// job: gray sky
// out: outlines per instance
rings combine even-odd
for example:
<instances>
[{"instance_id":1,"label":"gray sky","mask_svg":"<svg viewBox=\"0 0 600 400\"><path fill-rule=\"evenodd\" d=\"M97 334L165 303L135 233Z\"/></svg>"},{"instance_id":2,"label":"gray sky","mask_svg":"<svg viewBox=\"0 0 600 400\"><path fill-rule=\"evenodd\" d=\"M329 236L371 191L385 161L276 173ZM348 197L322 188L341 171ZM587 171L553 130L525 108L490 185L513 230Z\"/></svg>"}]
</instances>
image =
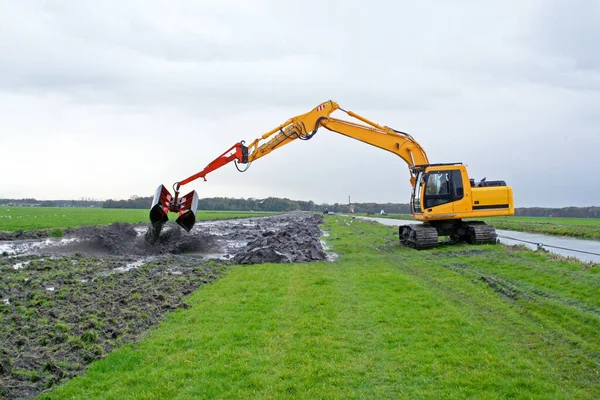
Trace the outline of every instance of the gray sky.
<instances>
[{"instance_id":1,"label":"gray sky","mask_svg":"<svg viewBox=\"0 0 600 400\"><path fill-rule=\"evenodd\" d=\"M294 115L303 114L328 98L374 121L412 134L425 148L432 162L465 162L473 179L504 180L513 187L517 206L577 206L600 205L599 153L600 149L600 2L596 1L342 1L50 1L0 1L0 198L128 198L131 194L149 196L159 184L170 185L198 171L238 140L250 141ZM408 166L394 155L322 129L312 141L293 143L256 162L242 175L231 164L184 188L198 190L200 197L275 197L345 203L349 194L357 202L408 202L410 193Z\"/></svg>"}]
</instances>

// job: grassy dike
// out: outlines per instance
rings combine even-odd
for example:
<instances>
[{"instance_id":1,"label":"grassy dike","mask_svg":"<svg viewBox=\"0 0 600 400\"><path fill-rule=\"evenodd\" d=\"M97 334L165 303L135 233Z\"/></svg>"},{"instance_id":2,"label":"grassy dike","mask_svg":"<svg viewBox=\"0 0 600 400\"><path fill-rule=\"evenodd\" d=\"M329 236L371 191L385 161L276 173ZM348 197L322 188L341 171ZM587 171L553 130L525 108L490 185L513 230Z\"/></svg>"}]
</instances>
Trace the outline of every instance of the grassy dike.
<instances>
[{"instance_id":1,"label":"grassy dike","mask_svg":"<svg viewBox=\"0 0 600 400\"><path fill-rule=\"evenodd\" d=\"M584 399L600 397L600 275L597 268L518 248L461 245L421 252L399 247L393 228L330 215L323 228L330 233L326 240L340 256L339 261L307 264L232 266L222 279L195 292L186 301L192 308L176 310L138 344L125 346L104 359L92 364L85 374L40 397L49 399L80 398L132 399L247 398L490 398Z\"/></svg>"}]
</instances>

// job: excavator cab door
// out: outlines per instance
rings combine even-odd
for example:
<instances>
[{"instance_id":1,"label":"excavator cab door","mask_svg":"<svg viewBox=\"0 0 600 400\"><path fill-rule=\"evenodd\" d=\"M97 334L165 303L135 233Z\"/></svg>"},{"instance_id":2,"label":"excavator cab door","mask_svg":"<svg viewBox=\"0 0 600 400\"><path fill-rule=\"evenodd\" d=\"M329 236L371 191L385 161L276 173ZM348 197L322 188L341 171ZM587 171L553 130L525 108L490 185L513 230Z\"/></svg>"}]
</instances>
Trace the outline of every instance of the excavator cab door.
<instances>
[{"instance_id":1,"label":"excavator cab door","mask_svg":"<svg viewBox=\"0 0 600 400\"><path fill-rule=\"evenodd\" d=\"M414 187L412 198L412 213L422 213L421 200L421 195L423 186L426 181L426 175L423 171L419 171L417 175Z\"/></svg>"},{"instance_id":2,"label":"excavator cab door","mask_svg":"<svg viewBox=\"0 0 600 400\"><path fill-rule=\"evenodd\" d=\"M461 200L464 196L464 190L461 173L460 169L444 169L446 170L429 171L425 176L424 204L424 208L428 209Z\"/></svg>"}]
</instances>

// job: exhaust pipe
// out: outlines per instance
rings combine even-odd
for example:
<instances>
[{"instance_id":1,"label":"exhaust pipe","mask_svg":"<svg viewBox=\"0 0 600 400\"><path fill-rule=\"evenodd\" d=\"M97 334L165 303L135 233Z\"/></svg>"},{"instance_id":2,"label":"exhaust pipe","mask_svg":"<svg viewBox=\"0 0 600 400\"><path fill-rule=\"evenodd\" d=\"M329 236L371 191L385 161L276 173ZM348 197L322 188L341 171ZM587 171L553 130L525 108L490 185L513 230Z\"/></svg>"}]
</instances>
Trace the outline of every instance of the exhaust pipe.
<instances>
[{"instance_id":1,"label":"exhaust pipe","mask_svg":"<svg viewBox=\"0 0 600 400\"><path fill-rule=\"evenodd\" d=\"M188 232L192 229L196 221L196 217L198 198L197 192L194 190L182 197L178 199L179 191L178 192L179 184L175 189L175 196L171 195L164 185L160 185L156 190L153 198L150 210L150 222L156 239L164 225L168 220L168 212L177 212L179 215L175 222Z\"/></svg>"}]
</instances>

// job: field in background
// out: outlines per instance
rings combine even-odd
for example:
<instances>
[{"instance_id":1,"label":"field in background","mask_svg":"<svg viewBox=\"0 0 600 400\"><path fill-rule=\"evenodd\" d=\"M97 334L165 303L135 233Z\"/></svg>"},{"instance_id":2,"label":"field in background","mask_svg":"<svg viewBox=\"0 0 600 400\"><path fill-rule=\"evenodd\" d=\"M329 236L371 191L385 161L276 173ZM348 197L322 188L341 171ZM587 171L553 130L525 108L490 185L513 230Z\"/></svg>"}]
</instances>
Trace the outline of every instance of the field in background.
<instances>
[{"instance_id":1,"label":"field in background","mask_svg":"<svg viewBox=\"0 0 600 400\"><path fill-rule=\"evenodd\" d=\"M596 218L565 218L543 217L530 217L512 216L510 217L504 217L482 218L477 220L482 220L498 229L563 236L567 236L592 240L600 240L600 219ZM389 214L385 215L373 214L368 216L394 219L413 220L412 216L408 214ZM366 216L368 214L356 214Z\"/></svg>"},{"instance_id":2,"label":"field in background","mask_svg":"<svg viewBox=\"0 0 600 400\"><path fill-rule=\"evenodd\" d=\"M149 210L141 209L70 208L38 207L11 207L1 206L0 211L0 231L13 232L17 230L37 230L55 228L65 229L66 228L87 225L104 225L116 222L139 223L148 221ZM499 229L567 236L595 240L600 240L600 219L584 218L564 218L520 217L507 217L487 218L483 220ZM272 215L272 212L221 211L205 211L199 210L197 216L197 220L234 218L249 216ZM375 217L412 220L412 216L408 214L390 214L386 215L372 214L367 216ZM170 220L176 220L176 214L170 213ZM366 216L368 214L355 214Z\"/></svg>"},{"instance_id":3,"label":"field in background","mask_svg":"<svg viewBox=\"0 0 600 400\"><path fill-rule=\"evenodd\" d=\"M564 218L542 217L524 217L514 216L512 217L507 217L487 218L483 220L499 229L536 233L575 237L583 239L596 240L600 240L600 219L596 218Z\"/></svg>"},{"instance_id":4,"label":"field in background","mask_svg":"<svg viewBox=\"0 0 600 400\"><path fill-rule=\"evenodd\" d=\"M340 255L338 263L272 264L232 267L222 279L195 292L186 301L192 308L176 310L140 343L127 346L90 366L84 376L74 379L42 398L441 398L534 398L547 399L600 398L598 367L600 360L600 275L597 267L564 260L544 252L532 252L519 247L454 245L421 252L398 246L393 227L337 216L327 216L324 228L329 234L325 241Z\"/></svg>"},{"instance_id":5,"label":"field in background","mask_svg":"<svg viewBox=\"0 0 600 400\"><path fill-rule=\"evenodd\" d=\"M12 232L18 230L24 231L57 228L63 229L72 227L96 225L106 225L116 222L137 223L149 221L149 209L120 209L86 208L32 207L11 207L1 206L0 211L0 231ZM269 215L273 213L265 212L208 211L198 211L197 220L234 218L248 216ZM171 213L169 216L170 220L175 220L178 215Z\"/></svg>"}]
</instances>

